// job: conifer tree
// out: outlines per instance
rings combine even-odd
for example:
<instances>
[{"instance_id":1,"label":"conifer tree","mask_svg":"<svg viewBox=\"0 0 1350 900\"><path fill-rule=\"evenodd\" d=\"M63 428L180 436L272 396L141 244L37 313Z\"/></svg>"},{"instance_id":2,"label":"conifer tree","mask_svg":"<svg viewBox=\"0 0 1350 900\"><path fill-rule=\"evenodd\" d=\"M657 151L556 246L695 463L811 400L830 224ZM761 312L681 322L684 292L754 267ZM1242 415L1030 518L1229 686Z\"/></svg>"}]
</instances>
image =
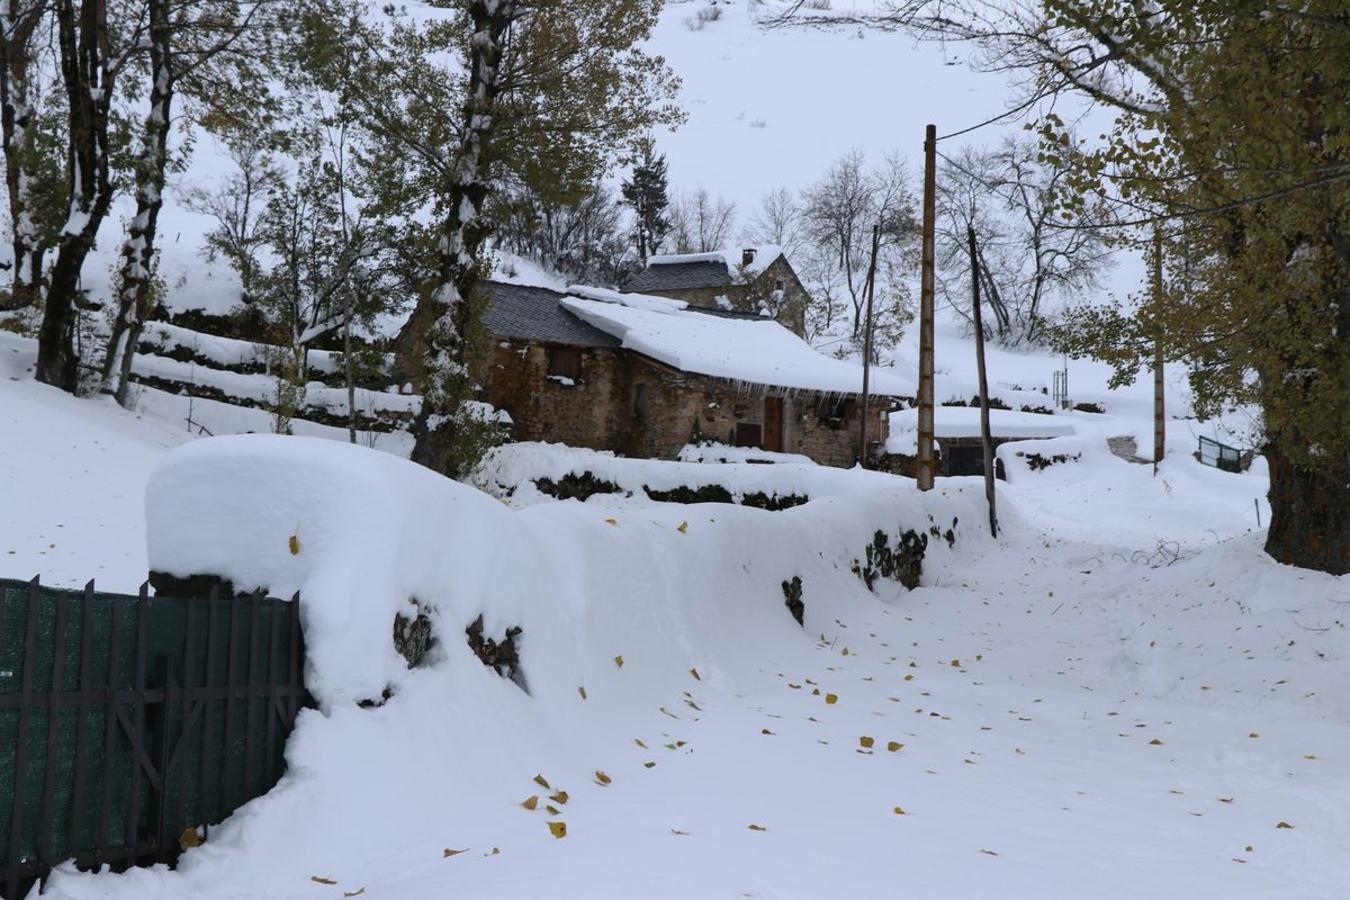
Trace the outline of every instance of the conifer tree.
<instances>
[{"instance_id":1,"label":"conifer tree","mask_svg":"<svg viewBox=\"0 0 1350 900\"><path fill-rule=\"evenodd\" d=\"M638 149L640 156L633 166L631 177L622 183L622 195L625 203L633 210L635 217L635 236L639 255L644 265L649 255L658 251L670 226L667 214L669 204L666 160L664 154L655 154L653 141L649 138L643 140Z\"/></svg>"}]
</instances>

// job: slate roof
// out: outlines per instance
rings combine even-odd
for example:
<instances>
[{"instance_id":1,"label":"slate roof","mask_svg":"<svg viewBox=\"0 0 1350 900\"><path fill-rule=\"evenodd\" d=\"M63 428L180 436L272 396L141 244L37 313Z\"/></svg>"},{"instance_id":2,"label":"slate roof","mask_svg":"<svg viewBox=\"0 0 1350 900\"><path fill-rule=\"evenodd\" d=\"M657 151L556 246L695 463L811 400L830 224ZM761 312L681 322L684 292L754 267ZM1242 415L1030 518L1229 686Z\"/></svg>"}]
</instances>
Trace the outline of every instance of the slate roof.
<instances>
[{"instance_id":1,"label":"slate roof","mask_svg":"<svg viewBox=\"0 0 1350 900\"><path fill-rule=\"evenodd\" d=\"M488 304L482 319L487 330L493 337L592 347L618 347L621 343L617 339L581 320L561 307L560 301L566 294L545 288L490 281Z\"/></svg>"},{"instance_id":2,"label":"slate roof","mask_svg":"<svg viewBox=\"0 0 1350 900\"><path fill-rule=\"evenodd\" d=\"M672 290L687 290L726 286L732 284L731 275L725 262L700 261L694 262L651 265L634 275L623 288L624 292L651 293Z\"/></svg>"}]
</instances>

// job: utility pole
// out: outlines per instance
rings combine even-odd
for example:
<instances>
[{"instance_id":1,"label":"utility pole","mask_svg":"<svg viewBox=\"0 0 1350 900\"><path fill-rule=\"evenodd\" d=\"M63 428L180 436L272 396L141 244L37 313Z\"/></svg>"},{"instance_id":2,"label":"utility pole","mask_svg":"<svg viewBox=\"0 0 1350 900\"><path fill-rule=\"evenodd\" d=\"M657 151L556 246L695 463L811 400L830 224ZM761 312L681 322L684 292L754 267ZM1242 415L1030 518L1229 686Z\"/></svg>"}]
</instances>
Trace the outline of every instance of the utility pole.
<instances>
[{"instance_id":1,"label":"utility pole","mask_svg":"<svg viewBox=\"0 0 1350 900\"><path fill-rule=\"evenodd\" d=\"M866 300L866 308L864 328L863 384L862 388L859 460L863 468L867 468L870 358L872 354L873 324L873 300L876 270L880 239L880 223L873 227L871 254L865 286Z\"/></svg>"},{"instance_id":2,"label":"utility pole","mask_svg":"<svg viewBox=\"0 0 1350 900\"><path fill-rule=\"evenodd\" d=\"M1152 290L1154 309L1154 455L1153 472L1156 477L1159 465L1165 456L1165 436L1164 361L1159 321L1162 310L1163 298L1163 278L1162 261L1163 241L1160 227L1155 227L1153 242L1153 281Z\"/></svg>"},{"instance_id":3,"label":"utility pole","mask_svg":"<svg viewBox=\"0 0 1350 900\"><path fill-rule=\"evenodd\" d=\"M995 475L990 422L990 411L985 358L979 280L979 263L977 253L975 232L972 226L968 226L968 238L972 279L972 308L974 324L979 393L981 410L980 419L985 484L991 534L997 538L998 531L995 500Z\"/></svg>"},{"instance_id":4,"label":"utility pole","mask_svg":"<svg viewBox=\"0 0 1350 900\"><path fill-rule=\"evenodd\" d=\"M928 124L924 144L925 162L922 220L922 243L918 409L917 487L924 492L934 487L935 470L934 447L934 315L935 271L935 176L936 132L935 125Z\"/></svg>"}]
</instances>

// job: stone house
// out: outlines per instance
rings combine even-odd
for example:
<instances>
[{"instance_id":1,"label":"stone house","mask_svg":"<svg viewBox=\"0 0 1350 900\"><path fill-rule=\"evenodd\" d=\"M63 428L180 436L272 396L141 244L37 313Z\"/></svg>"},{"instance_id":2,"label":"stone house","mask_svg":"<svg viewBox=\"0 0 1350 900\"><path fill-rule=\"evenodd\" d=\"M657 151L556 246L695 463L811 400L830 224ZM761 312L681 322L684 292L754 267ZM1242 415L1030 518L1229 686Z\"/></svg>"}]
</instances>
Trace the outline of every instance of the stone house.
<instances>
[{"instance_id":1,"label":"stone house","mask_svg":"<svg viewBox=\"0 0 1350 900\"><path fill-rule=\"evenodd\" d=\"M806 311L811 299L781 248L774 245L723 250L700 254L654 255L649 258L646 267L632 276L623 288L624 292L641 293L685 301L692 306L770 316L799 335L805 335Z\"/></svg>"},{"instance_id":2,"label":"stone house","mask_svg":"<svg viewBox=\"0 0 1350 900\"><path fill-rule=\"evenodd\" d=\"M483 321L490 338L481 378L485 401L511 414L515 440L558 442L636 457L675 459L690 442L710 441L807 456L823 465L848 466L858 457L861 367L823 356L778 323L757 316L693 306L663 298L574 286L568 292L491 282ZM869 449L876 454L886 441L888 412L914 393L909 382L887 371L873 372L875 391L869 402Z\"/></svg>"}]
</instances>

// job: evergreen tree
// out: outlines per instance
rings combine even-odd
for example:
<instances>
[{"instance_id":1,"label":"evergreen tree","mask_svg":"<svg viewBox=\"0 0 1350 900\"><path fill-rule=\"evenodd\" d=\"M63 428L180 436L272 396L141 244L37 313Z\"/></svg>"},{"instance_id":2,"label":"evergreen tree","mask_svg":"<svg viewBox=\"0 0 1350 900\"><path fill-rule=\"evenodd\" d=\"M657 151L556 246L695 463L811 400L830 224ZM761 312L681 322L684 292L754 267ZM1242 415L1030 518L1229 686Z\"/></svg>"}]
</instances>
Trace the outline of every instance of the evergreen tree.
<instances>
[{"instance_id":1,"label":"evergreen tree","mask_svg":"<svg viewBox=\"0 0 1350 900\"><path fill-rule=\"evenodd\" d=\"M624 201L634 212L636 242L639 255L644 264L650 254L657 252L670 227L667 211L669 207L667 165L664 154L655 154L653 142L649 138L642 141L639 147L640 156L633 166L631 178L622 183L622 194Z\"/></svg>"}]
</instances>

